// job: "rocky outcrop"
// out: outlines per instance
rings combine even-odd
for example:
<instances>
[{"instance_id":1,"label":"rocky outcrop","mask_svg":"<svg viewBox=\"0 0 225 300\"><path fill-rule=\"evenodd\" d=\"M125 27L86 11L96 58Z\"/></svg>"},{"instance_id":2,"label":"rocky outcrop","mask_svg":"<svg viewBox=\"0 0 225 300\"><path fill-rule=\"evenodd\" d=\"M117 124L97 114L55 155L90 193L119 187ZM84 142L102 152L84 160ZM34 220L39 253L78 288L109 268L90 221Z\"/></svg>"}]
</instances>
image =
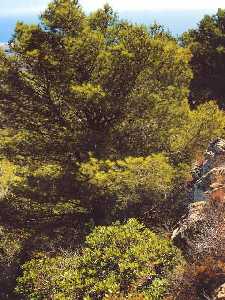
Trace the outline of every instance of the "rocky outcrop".
<instances>
[{"instance_id":1,"label":"rocky outcrop","mask_svg":"<svg viewBox=\"0 0 225 300\"><path fill-rule=\"evenodd\" d=\"M193 186L193 201L207 201L210 195L211 198L213 193L214 197L220 196L220 200L222 195L225 196L225 140L220 139L218 138L210 143L208 148L204 155L204 159L202 164L194 167L193 174L194 183Z\"/></svg>"},{"instance_id":2,"label":"rocky outcrop","mask_svg":"<svg viewBox=\"0 0 225 300\"><path fill-rule=\"evenodd\" d=\"M184 250L184 252L192 252L194 247L197 247L197 243L206 239L206 235L210 233L215 226L219 226L220 221L225 224L225 216L221 215L221 211L225 205L225 140L219 138L212 141L209 146L204 155L204 160L200 165L196 165L193 170L192 197L192 202L189 206L188 213L180 222L179 226L173 233L172 238L175 244ZM219 211L218 210L218 205L220 206Z\"/></svg>"},{"instance_id":3,"label":"rocky outcrop","mask_svg":"<svg viewBox=\"0 0 225 300\"><path fill-rule=\"evenodd\" d=\"M217 289L216 290L214 293L214 295L213 300L225 300L225 283L223 284Z\"/></svg>"},{"instance_id":4,"label":"rocky outcrop","mask_svg":"<svg viewBox=\"0 0 225 300\"><path fill-rule=\"evenodd\" d=\"M180 221L177 229L173 232L172 239L174 243L181 249L188 259L189 261L198 262L206 259L210 257L221 263L225 264L225 140L218 138L211 142L206 152L205 152L203 161L200 165L196 165L193 171L192 194L192 203L189 205L187 214ZM213 281L212 288L215 284L220 287L210 291L210 298L206 299L221 300L225 300L225 273L223 272L217 277L211 278L206 285L210 285Z\"/></svg>"},{"instance_id":5,"label":"rocky outcrop","mask_svg":"<svg viewBox=\"0 0 225 300\"><path fill-rule=\"evenodd\" d=\"M196 237L200 234L199 230L201 227L203 221L202 217L204 209L205 209L206 203L205 201L200 201L195 203L194 203L189 206L188 213L180 222L179 226L174 231L172 237L173 242L181 249L182 249L184 253L188 254L189 252L193 252L193 248L196 242Z\"/></svg>"}]
</instances>

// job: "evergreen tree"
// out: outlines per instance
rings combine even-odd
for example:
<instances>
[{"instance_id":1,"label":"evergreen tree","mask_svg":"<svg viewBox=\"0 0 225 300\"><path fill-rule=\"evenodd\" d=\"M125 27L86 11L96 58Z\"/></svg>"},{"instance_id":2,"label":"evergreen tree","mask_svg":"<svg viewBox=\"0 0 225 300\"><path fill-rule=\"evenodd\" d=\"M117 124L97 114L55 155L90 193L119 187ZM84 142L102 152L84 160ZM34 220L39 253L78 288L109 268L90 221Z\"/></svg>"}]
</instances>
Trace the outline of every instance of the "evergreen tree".
<instances>
[{"instance_id":1,"label":"evergreen tree","mask_svg":"<svg viewBox=\"0 0 225 300\"><path fill-rule=\"evenodd\" d=\"M190 30L183 34L183 41L184 45L190 47L192 53L191 66L193 71L194 77L191 83L191 88L190 103L194 106L209 100L215 100L223 109L225 105L225 88L224 84L225 70L225 49L224 45L225 41L225 10L219 9L217 13L212 16L206 15L201 21L197 29Z\"/></svg>"}]
</instances>

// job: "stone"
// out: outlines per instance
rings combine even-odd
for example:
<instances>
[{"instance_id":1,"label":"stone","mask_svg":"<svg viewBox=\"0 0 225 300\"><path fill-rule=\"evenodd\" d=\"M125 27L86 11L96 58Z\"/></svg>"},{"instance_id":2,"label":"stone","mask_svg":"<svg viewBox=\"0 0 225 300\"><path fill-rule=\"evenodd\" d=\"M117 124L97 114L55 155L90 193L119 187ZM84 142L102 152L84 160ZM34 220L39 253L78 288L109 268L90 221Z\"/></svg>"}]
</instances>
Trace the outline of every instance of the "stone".
<instances>
[{"instance_id":1,"label":"stone","mask_svg":"<svg viewBox=\"0 0 225 300\"><path fill-rule=\"evenodd\" d=\"M183 252L187 253L192 250L196 237L197 234L202 222L203 222L202 217L203 212L206 205L206 201L200 201L189 205L188 214L180 221L178 226L174 231L172 235L172 239L175 245L179 247L179 248L183 250Z\"/></svg>"},{"instance_id":2,"label":"stone","mask_svg":"<svg viewBox=\"0 0 225 300\"><path fill-rule=\"evenodd\" d=\"M213 300L225 300L225 283L223 284L215 291L214 295Z\"/></svg>"},{"instance_id":3,"label":"stone","mask_svg":"<svg viewBox=\"0 0 225 300\"><path fill-rule=\"evenodd\" d=\"M204 155L203 163L199 166L195 166L193 170L193 202L202 201L207 201L209 197L214 190L220 189L220 192L224 187L225 192L225 140L218 138L210 142L210 143Z\"/></svg>"},{"instance_id":4,"label":"stone","mask_svg":"<svg viewBox=\"0 0 225 300\"><path fill-rule=\"evenodd\" d=\"M216 244L225 239L224 233L225 223L225 218L224 214L225 208L225 140L218 138L210 142L210 143L204 155L204 160L200 166L194 166L193 175L191 203L185 216L180 221L177 228L174 231L172 235L172 239L175 245L182 249L185 254L200 255L209 245L209 249L213 249L217 247ZM216 232L220 232L223 236L216 235ZM215 240L215 247L212 245Z\"/></svg>"}]
</instances>

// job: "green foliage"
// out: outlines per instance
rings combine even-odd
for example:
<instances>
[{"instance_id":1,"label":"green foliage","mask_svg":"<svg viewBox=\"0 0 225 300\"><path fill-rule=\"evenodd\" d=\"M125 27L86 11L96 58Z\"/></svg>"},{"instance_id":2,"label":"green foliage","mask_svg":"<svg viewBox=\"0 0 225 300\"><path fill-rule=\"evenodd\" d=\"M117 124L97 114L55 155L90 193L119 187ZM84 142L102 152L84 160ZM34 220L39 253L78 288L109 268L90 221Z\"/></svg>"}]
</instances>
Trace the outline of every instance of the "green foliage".
<instances>
[{"instance_id":1,"label":"green foliage","mask_svg":"<svg viewBox=\"0 0 225 300\"><path fill-rule=\"evenodd\" d=\"M41 24L37 25L17 24L11 44L13 55L6 56L1 52L0 69L0 102L2 129L0 143L2 155L19 167L19 171L23 180L20 186L15 187L7 205L15 207L18 215L25 223L27 219L55 221L54 211L63 213L63 206L69 218L73 215L85 217L87 212L96 220L96 198L100 195L89 191L89 186L84 184L80 187L79 165L88 159L90 152L99 159L119 160L129 156L138 157L147 157L153 153L164 152L170 157L170 133L175 128L180 129L189 112L187 104L184 99L187 95L191 72L188 64L190 53L156 28L149 30L145 27L120 21L109 5L87 17L75 0L54 0L41 16ZM155 198L161 197L164 191L157 187L153 193ZM141 196L136 189L133 201L141 201ZM102 210L106 210L115 199L108 201L109 205L102 203ZM142 190L151 190L142 183ZM130 202L128 198L120 203Z\"/></svg>"},{"instance_id":2,"label":"green foliage","mask_svg":"<svg viewBox=\"0 0 225 300\"><path fill-rule=\"evenodd\" d=\"M111 36L109 34L112 28L117 25L118 21L118 16L108 4L105 4L103 8L104 9L100 9L90 15L89 18L88 23L89 21L90 27L94 30L96 30L101 32L105 35Z\"/></svg>"},{"instance_id":3,"label":"green foliage","mask_svg":"<svg viewBox=\"0 0 225 300\"><path fill-rule=\"evenodd\" d=\"M16 278L19 270L20 264L21 254L23 249L23 245L25 241L30 235L22 230L16 230L12 228L7 228L3 226L0 226L0 284L1 286L0 291L0 295L1 299L10 299L10 292L14 287Z\"/></svg>"},{"instance_id":4,"label":"green foliage","mask_svg":"<svg viewBox=\"0 0 225 300\"><path fill-rule=\"evenodd\" d=\"M210 139L215 138L219 136L224 136L225 121L224 114L212 100L206 103L198 106L196 110L193 111L191 115L192 121L189 132L190 136L189 145L192 149L193 153L202 153L206 149Z\"/></svg>"},{"instance_id":5,"label":"green foliage","mask_svg":"<svg viewBox=\"0 0 225 300\"><path fill-rule=\"evenodd\" d=\"M156 205L160 202L166 200L166 196L172 190L175 177L175 170L169 163L168 159L164 156L160 154L156 154L145 158L143 157L133 158L135 157L129 157L124 160L111 161L109 160L103 161L92 158L87 162L80 165L81 180L89 184L93 192L95 198L97 209L105 210L106 216L117 215L123 211L125 213L135 213L136 215L144 209L145 210Z\"/></svg>"},{"instance_id":6,"label":"green foliage","mask_svg":"<svg viewBox=\"0 0 225 300\"><path fill-rule=\"evenodd\" d=\"M40 23L30 25L18 22L10 44L11 52L9 56L0 50L0 216L0 223L15 233L15 243L6 243L5 256L14 257L22 250L21 258L25 262L23 275L19 280L18 289L29 299L97 299L105 297L142 297L146 299L161 299L168 282L167 275L175 267L179 255L169 242L160 238L133 219L126 224L103 227L116 220L122 222L132 217L142 219L153 228L171 228L182 213L187 195L186 185L191 181L189 172L196 155L202 152L210 140L217 136L224 136L225 116L212 101L200 106L195 110L191 110L188 103L189 89L193 75L189 63L193 64L201 51L200 63L209 67L209 72L202 72L203 76L214 74L210 67L219 65L219 79L224 62L218 63L223 57L223 11L219 11L216 17L204 19L199 28L184 37L190 49L181 47L174 38L159 25L154 24L150 28L120 20L109 4L86 16L77 0L53 0L40 17ZM96 225L100 225L87 237L84 249L78 254L77 246ZM17 242L20 238L20 230L29 236L28 240L17 247ZM69 249L73 254L63 255L58 249ZM2 233L7 238L14 240L7 230ZM192 92L197 72L193 66L194 74ZM210 64L205 64L205 52ZM217 64L213 64L215 50ZM218 93L222 91L222 86L218 85ZM195 46L200 33L200 42Z\"/></svg>"},{"instance_id":7,"label":"green foliage","mask_svg":"<svg viewBox=\"0 0 225 300\"><path fill-rule=\"evenodd\" d=\"M159 237L134 219L130 219L126 224L122 225L117 224L107 227L96 227L92 233L86 238L85 247L80 255L72 256L61 256L54 258L46 258L27 262L23 267L23 275L18 281L17 291L27 296L27 299L101 299L104 297L119 293L127 294L131 291L140 291L149 294L149 299L161 299L165 291L167 284L166 278L169 272L173 271L176 265L180 263L180 255L178 250L168 241Z\"/></svg>"},{"instance_id":8,"label":"green foliage","mask_svg":"<svg viewBox=\"0 0 225 300\"><path fill-rule=\"evenodd\" d=\"M196 157L199 153L203 153L207 146L210 140L216 137L220 136L224 136L225 121L224 114L213 101L203 104L199 105L197 109L192 111L188 111L186 115L186 120L184 120L184 115L180 117L181 122L179 127L173 127L170 132L169 140L170 144L171 157L176 161L183 163L185 162L189 164L196 159Z\"/></svg>"},{"instance_id":9,"label":"green foliage","mask_svg":"<svg viewBox=\"0 0 225 300\"><path fill-rule=\"evenodd\" d=\"M224 107L225 91L224 83L225 69L225 47L224 49L225 33L224 29L225 23L225 10L219 9L217 13L212 16L206 15L201 21L197 29L190 30L183 34L182 40L184 45L189 47L192 52L191 66L194 74L193 80L191 84L191 92L190 101L193 106L196 106L208 100L216 100L221 107Z\"/></svg>"},{"instance_id":10,"label":"green foliage","mask_svg":"<svg viewBox=\"0 0 225 300\"><path fill-rule=\"evenodd\" d=\"M2 160L1 162L0 160L0 199L4 198L7 194L11 184L16 182L17 178L15 175L15 166L10 163L10 162L6 160Z\"/></svg>"},{"instance_id":11,"label":"green foliage","mask_svg":"<svg viewBox=\"0 0 225 300\"><path fill-rule=\"evenodd\" d=\"M188 64L190 57L189 51L181 48L172 40L159 33L152 33L153 29L149 30L143 26L134 25L118 20L111 8L107 6L88 17L84 15L76 1L64 0L51 2L48 8L41 17L42 25L28 25L18 22L11 45L12 50L19 56L4 57L1 61L2 77L0 104L3 115L4 126L18 130L27 130L33 141L34 151L55 160L64 160L63 164L70 163L87 157L88 150L99 156L108 155L114 152L113 145L119 134L115 128L122 126L124 120L129 120L138 99L145 93L140 105L144 106L147 94L149 99L165 99L163 106L167 106L167 99L173 97L175 102L181 102L187 95L191 72ZM126 133L121 133L123 137L126 145ZM167 109L161 112L165 118ZM104 135L111 137L110 140L103 138ZM148 130L156 131L152 125ZM129 148L124 153L129 156ZM8 110L8 104L14 109ZM163 92L168 89L174 92ZM178 120L179 114L174 116ZM64 156L60 155L63 150Z\"/></svg>"},{"instance_id":12,"label":"green foliage","mask_svg":"<svg viewBox=\"0 0 225 300\"><path fill-rule=\"evenodd\" d=\"M77 35L83 28L85 18L84 14L80 8L77 0L53 0L49 5L47 10L42 14L41 18L44 26L48 27L52 31L62 35L66 34Z\"/></svg>"}]
</instances>

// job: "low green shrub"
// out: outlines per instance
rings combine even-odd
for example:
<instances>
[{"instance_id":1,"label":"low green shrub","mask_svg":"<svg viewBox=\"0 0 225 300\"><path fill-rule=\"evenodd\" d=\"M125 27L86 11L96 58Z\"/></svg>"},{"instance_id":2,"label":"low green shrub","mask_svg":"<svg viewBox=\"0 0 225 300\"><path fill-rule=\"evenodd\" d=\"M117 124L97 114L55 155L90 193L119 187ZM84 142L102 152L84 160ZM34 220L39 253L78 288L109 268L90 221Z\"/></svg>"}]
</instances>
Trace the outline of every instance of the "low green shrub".
<instances>
[{"instance_id":1,"label":"low green shrub","mask_svg":"<svg viewBox=\"0 0 225 300\"><path fill-rule=\"evenodd\" d=\"M118 223L108 227L104 226L96 227L92 233L86 238L85 246L80 254L72 255L62 255L57 257L51 258L34 259L26 263L23 267L23 275L18 279L17 292L29 299L67 299L102 299L114 295L126 295L137 292L144 293L150 299L161 299L167 287L167 277L181 261L181 256L179 251L167 240L160 237L134 219L130 219L127 223L122 225Z\"/></svg>"}]
</instances>

